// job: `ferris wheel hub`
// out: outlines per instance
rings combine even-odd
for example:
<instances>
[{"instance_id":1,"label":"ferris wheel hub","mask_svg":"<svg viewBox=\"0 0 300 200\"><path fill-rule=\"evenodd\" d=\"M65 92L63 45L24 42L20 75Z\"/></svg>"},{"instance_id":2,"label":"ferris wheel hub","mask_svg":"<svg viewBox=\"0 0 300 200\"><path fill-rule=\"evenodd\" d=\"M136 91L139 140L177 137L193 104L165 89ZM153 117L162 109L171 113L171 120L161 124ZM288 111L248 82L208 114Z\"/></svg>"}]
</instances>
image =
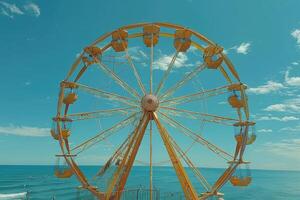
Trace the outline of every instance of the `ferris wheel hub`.
<instances>
[{"instance_id":1,"label":"ferris wheel hub","mask_svg":"<svg viewBox=\"0 0 300 200\"><path fill-rule=\"evenodd\" d=\"M156 111L159 105L159 101L157 97L156 96L152 94L147 94L149 95L145 95L142 99L141 101L141 105L143 109L144 110L149 112L153 112Z\"/></svg>"}]
</instances>

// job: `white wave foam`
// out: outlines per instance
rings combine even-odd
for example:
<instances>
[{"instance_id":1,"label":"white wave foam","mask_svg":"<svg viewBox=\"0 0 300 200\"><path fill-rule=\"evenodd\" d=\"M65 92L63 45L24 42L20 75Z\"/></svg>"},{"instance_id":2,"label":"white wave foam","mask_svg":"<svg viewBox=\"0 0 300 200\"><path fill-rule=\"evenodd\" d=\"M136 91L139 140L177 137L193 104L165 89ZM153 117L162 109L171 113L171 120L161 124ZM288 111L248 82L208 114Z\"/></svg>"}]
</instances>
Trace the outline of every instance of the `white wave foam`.
<instances>
[{"instance_id":1,"label":"white wave foam","mask_svg":"<svg viewBox=\"0 0 300 200\"><path fill-rule=\"evenodd\" d=\"M0 200L21 200L26 199L27 195L27 192L21 192L21 193L5 194L0 194Z\"/></svg>"}]
</instances>

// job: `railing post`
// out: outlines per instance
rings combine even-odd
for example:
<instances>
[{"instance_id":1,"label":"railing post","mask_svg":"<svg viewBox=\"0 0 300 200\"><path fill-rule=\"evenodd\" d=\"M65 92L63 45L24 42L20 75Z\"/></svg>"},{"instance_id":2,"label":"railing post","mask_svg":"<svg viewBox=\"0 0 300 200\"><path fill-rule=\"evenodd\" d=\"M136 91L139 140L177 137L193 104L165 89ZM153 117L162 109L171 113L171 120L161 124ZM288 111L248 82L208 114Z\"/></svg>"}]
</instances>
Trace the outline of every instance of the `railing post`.
<instances>
[{"instance_id":1,"label":"railing post","mask_svg":"<svg viewBox=\"0 0 300 200\"><path fill-rule=\"evenodd\" d=\"M136 200L139 200L139 193L140 187L137 191L137 195L136 193L137 197L136 195Z\"/></svg>"}]
</instances>

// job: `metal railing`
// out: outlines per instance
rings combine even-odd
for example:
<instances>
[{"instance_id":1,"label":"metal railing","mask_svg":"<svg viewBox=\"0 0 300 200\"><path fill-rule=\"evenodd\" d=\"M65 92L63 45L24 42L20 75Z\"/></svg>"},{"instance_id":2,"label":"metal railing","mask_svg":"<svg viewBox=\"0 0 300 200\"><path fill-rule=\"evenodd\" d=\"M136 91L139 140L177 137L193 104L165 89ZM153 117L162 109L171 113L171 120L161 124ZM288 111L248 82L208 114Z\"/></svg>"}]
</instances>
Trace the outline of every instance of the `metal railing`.
<instances>
[{"instance_id":1,"label":"metal railing","mask_svg":"<svg viewBox=\"0 0 300 200\"><path fill-rule=\"evenodd\" d=\"M150 200L150 197L151 189L138 188L136 189L127 189L123 191L117 192L114 193L111 198L112 199L116 198L120 196L120 200ZM153 189L152 192L152 200L184 200L185 198L183 192L161 192L157 189ZM81 192L77 193L77 199L80 200L93 199L97 199L91 195L88 191L82 191L81 189Z\"/></svg>"}]
</instances>

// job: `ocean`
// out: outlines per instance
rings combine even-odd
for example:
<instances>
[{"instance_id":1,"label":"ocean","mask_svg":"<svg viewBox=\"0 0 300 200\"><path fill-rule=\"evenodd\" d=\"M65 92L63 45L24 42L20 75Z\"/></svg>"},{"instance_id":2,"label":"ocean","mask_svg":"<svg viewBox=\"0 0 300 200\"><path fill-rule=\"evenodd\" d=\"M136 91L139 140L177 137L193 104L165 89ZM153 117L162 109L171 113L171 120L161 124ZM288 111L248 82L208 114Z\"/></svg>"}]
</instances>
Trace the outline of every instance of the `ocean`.
<instances>
[{"instance_id":1,"label":"ocean","mask_svg":"<svg viewBox=\"0 0 300 200\"><path fill-rule=\"evenodd\" d=\"M0 166L0 194L17 193L29 191L29 199L43 200L58 199L66 200L77 199L92 199L88 192L77 190L79 183L75 177L68 179L58 179L53 174L54 170L54 166ZM250 186L244 188L234 187L229 183L224 186L221 191L224 195L224 200L300 200L300 172L292 171L251 170L253 180ZM153 174L154 172L153 182L156 189L160 194L161 199L179 199L182 193L176 177L172 167L154 167ZM128 181L126 188L148 188L149 180L148 176L149 172L148 167L134 167ZM224 169L201 169L203 173L209 177L208 181L212 182ZM99 168L95 166L86 166L82 168L87 174L92 176ZM195 186L196 190L201 187ZM195 181L192 177L190 181Z\"/></svg>"}]
</instances>

